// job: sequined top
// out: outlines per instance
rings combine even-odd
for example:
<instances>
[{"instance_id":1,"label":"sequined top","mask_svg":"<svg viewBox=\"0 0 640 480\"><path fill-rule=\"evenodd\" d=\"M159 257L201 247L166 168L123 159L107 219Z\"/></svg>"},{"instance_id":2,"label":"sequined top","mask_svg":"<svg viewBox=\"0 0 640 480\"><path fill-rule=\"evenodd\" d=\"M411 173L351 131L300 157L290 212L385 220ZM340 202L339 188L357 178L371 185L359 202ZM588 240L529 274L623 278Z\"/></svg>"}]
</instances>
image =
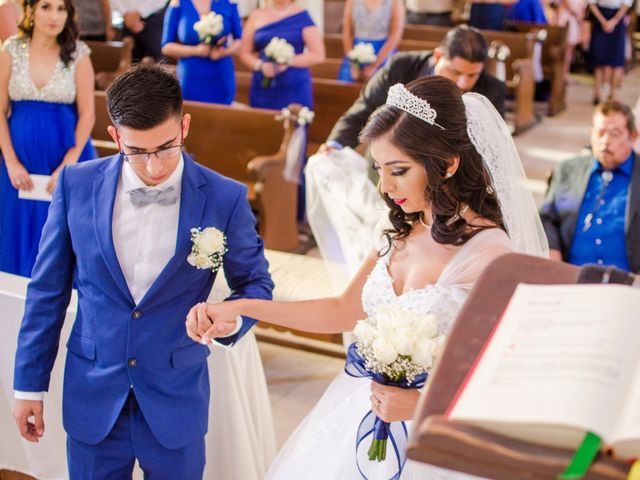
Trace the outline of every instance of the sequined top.
<instances>
[{"instance_id":1,"label":"sequined top","mask_svg":"<svg viewBox=\"0 0 640 480\"><path fill-rule=\"evenodd\" d=\"M352 13L355 37L359 39L384 39L389 36L391 21L393 0L383 0L381 4L372 11L368 10L364 0L355 0Z\"/></svg>"},{"instance_id":2,"label":"sequined top","mask_svg":"<svg viewBox=\"0 0 640 480\"><path fill-rule=\"evenodd\" d=\"M83 41L77 41L77 46L73 58L67 67L59 58L52 76L43 88L38 89L33 82L29 70L29 40L12 36L4 42L2 49L8 51L12 58L12 68L9 83L9 97L11 101L34 100L55 103L63 103L70 104L76 102L76 68L79 60L90 53L89 47Z\"/></svg>"}]
</instances>

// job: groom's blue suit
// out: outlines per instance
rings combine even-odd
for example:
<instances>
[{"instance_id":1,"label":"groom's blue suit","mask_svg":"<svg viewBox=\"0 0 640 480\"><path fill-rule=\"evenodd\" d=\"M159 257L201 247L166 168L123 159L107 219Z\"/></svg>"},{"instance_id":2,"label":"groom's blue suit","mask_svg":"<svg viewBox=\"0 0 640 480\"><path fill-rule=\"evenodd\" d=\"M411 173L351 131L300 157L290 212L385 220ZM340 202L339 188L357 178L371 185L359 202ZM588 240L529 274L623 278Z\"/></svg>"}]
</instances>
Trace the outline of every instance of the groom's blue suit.
<instances>
[{"instance_id":1,"label":"groom's blue suit","mask_svg":"<svg viewBox=\"0 0 640 480\"><path fill-rule=\"evenodd\" d=\"M116 192L123 160L118 156L79 164L62 170L49 212L27 296L25 312L19 336L15 365L14 388L21 391L46 391L59 343L60 332L74 281L78 291L78 311L67 346L63 401L63 424L69 436L91 445L101 442L111 431L132 389L145 419L157 440L167 449L178 449L204 437L208 423L209 384L207 367L208 347L193 342L186 336L185 319L190 307L207 299L216 275L209 270L198 270L186 261L191 248L190 230L195 227L215 227L226 234L228 251L224 256L224 271L234 298L244 297L270 299L273 286L263 252L263 245L255 230L255 220L247 202L245 187L197 164L185 155L177 240L175 254L138 304L134 302L117 259L112 236L112 217ZM245 317L240 332L220 341L230 344L239 339L255 322Z\"/></svg>"}]
</instances>

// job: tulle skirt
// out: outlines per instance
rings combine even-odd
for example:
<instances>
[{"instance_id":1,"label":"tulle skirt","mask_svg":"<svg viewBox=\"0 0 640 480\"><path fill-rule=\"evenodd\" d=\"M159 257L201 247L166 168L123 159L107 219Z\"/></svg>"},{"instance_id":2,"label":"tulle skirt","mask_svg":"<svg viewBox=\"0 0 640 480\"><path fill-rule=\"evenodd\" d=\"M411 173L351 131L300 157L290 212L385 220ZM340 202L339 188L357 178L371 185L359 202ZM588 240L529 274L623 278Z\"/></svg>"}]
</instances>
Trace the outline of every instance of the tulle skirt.
<instances>
[{"instance_id":1,"label":"tulle skirt","mask_svg":"<svg viewBox=\"0 0 640 480\"><path fill-rule=\"evenodd\" d=\"M344 373L340 373L329 386L324 395L287 441L272 464L266 478L270 480L285 480L303 478L307 480L362 480L356 462L356 454L360 464L367 475L368 480L389 480L397 470L391 445L388 445L387 458L384 462L370 462L366 455L370 443L370 439L365 439L356 453L356 440L358 427L362 419L370 409L370 380L351 377ZM401 475L401 480L425 480L440 479L471 480L479 478L413 461L407 461ZM411 430L411 422L406 422L408 429Z\"/></svg>"},{"instance_id":2,"label":"tulle skirt","mask_svg":"<svg viewBox=\"0 0 640 480\"><path fill-rule=\"evenodd\" d=\"M66 104L37 101L17 101L11 103L11 112L8 122L11 139L17 157L30 174L50 175L61 163L68 149L75 145L75 130L77 122L76 104ZM37 253L42 229L47 217L49 202L19 199L17 190L11 185L4 160L0 164L0 271L30 277ZM80 155L79 161L94 159L97 155L89 140Z\"/></svg>"}]
</instances>

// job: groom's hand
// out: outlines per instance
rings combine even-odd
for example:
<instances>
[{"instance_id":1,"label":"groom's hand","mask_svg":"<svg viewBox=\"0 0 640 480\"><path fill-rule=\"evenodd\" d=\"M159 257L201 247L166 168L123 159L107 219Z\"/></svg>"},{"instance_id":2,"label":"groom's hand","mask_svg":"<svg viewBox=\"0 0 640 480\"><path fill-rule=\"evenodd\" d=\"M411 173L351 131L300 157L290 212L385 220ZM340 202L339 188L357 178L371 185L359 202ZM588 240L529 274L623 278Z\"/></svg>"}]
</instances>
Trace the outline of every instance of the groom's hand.
<instances>
[{"instance_id":1,"label":"groom's hand","mask_svg":"<svg viewBox=\"0 0 640 480\"><path fill-rule=\"evenodd\" d=\"M200 303L192 307L187 317L186 324L187 335L193 340L203 344L207 344L214 338L225 337L232 333L237 324L237 317L227 319L209 312L210 309L215 310L217 305L208 305L205 303Z\"/></svg>"},{"instance_id":2,"label":"groom's hand","mask_svg":"<svg viewBox=\"0 0 640 480\"><path fill-rule=\"evenodd\" d=\"M14 406L13 415L21 435L30 442L38 442L44 433L43 408L43 401L39 400L27 400L17 399ZM34 420L33 422L28 421L32 416Z\"/></svg>"}]
</instances>

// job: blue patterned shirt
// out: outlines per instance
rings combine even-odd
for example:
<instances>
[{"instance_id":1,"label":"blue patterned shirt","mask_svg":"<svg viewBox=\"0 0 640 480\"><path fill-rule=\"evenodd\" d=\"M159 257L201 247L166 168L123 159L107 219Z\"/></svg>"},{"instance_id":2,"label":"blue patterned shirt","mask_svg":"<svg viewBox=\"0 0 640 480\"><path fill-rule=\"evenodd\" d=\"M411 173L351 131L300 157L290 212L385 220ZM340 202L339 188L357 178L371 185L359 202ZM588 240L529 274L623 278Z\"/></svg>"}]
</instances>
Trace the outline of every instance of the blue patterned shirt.
<instances>
[{"instance_id":1,"label":"blue patterned shirt","mask_svg":"<svg viewBox=\"0 0 640 480\"><path fill-rule=\"evenodd\" d=\"M589 263L601 265L615 266L626 271L630 271L630 266L627 259L625 235L625 219L627 199L633 167L634 157L633 152L624 163L609 172L603 170L599 162L595 160L591 171L591 175L582 201L577 219L576 228L568 258L569 264L582 265Z\"/></svg>"}]
</instances>

